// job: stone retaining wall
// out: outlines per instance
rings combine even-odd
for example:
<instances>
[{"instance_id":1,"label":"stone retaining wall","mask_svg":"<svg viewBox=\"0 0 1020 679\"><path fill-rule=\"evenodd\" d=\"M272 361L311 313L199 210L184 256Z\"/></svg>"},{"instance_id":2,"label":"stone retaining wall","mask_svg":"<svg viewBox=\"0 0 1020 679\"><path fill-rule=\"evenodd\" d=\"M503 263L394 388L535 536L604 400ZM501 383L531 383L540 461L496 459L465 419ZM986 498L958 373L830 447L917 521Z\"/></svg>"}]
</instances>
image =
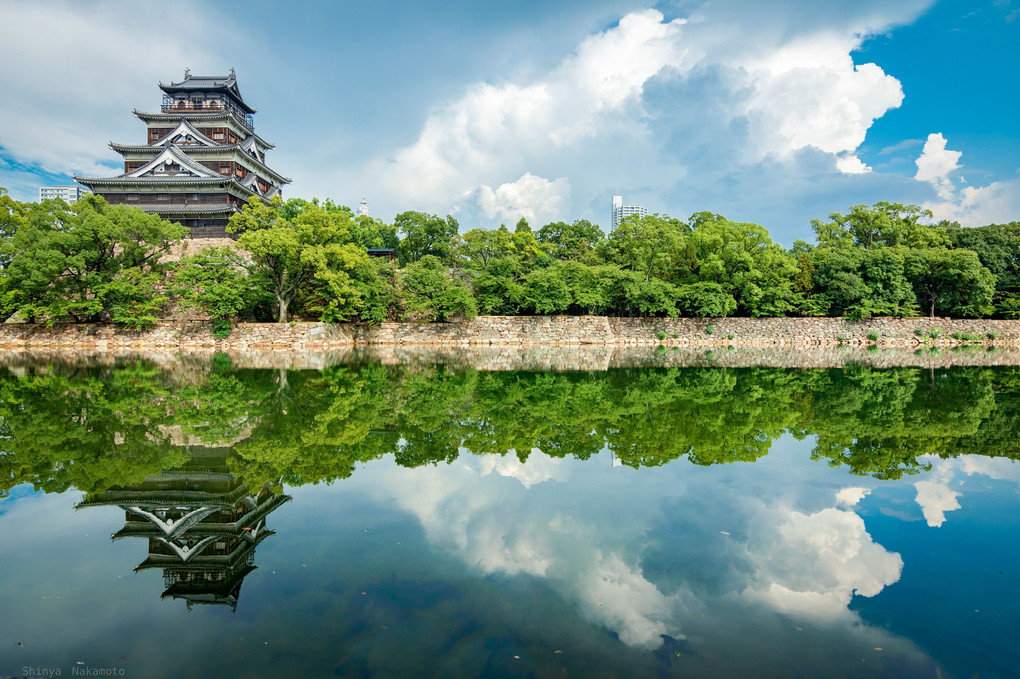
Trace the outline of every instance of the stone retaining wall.
<instances>
[{"instance_id":1,"label":"stone retaining wall","mask_svg":"<svg viewBox=\"0 0 1020 679\"><path fill-rule=\"evenodd\" d=\"M522 346L607 345L724 346L808 346L867 345L911 347L970 344L953 338L953 333L967 333L985 344L1020 347L1020 321L949 319L906 319L880 318L854 322L838 318L786 318L660 319L554 316L520 317L491 316L453 323L385 323L377 326L313 323L268 324L238 324L227 339L216 339L208 322L187 322L162 325L141 334L118 326L97 324L71 324L48 327L32 324L0 324L0 349L59 350L63 349L118 350L336 350L357 345L499 345ZM867 336L873 332L879 336L873 343Z\"/></svg>"},{"instance_id":2,"label":"stone retaining wall","mask_svg":"<svg viewBox=\"0 0 1020 679\"><path fill-rule=\"evenodd\" d=\"M236 324L230 336L224 339L216 339L210 322L185 322L160 325L149 331L139 332L109 324L62 324L51 327L34 324L0 324L0 349L57 350L62 349L127 350L154 350L229 349L238 350L261 349L300 350L350 347L353 343L348 330L344 326L322 323L301 323L279 324L246 323Z\"/></svg>"},{"instance_id":3,"label":"stone retaining wall","mask_svg":"<svg viewBox=\"0 0 1020 679\"><path fill-rule=\"evenodd\" d=\"M828 346L871 343L867 335L877 332L879 345L913 346L928 343L943 345L961 344L951 336L958 332L980 337L984 342L1002 345L1020 345L1020 321L929 318L913 319L879 318L853 322L840 318L723 318L719 319L667 318L613 318L589 316L546 316L518 317L488 316L457 323L385 323L378 326L347 326L347 331L357 344L470 344L516 345L623 344L793 346ZM937 338L931 338L932 330L937 330ZM989 332L996 340L989 340Z\"/></svg>"}]
</instances>

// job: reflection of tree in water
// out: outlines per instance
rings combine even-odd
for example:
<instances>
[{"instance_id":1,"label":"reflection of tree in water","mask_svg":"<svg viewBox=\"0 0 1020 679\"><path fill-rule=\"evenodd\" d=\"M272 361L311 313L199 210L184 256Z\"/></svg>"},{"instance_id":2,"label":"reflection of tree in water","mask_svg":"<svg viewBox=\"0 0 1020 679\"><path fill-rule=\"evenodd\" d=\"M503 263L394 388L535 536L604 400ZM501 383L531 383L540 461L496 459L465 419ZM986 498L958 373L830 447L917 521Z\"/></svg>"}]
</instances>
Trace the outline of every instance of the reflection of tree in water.
<instances>
[{"instance_id":1,"label":"reflection of tree in water","mask_svg":"<svg viewBox=\"0 0 1020 679\"><path fill-rule=\"evenodd\" d=\"M210 449L195 456L184 466L149 477L142 482L87 495L75 508L115 505L125 510L125 526L113 535L113 539L137 537L148 541L148 556L135 570L162 569L166 588L162 596L185 600L189 609L195 603L228 605L235 611L243 579L254 569L255 547L274 532L266 527L266 517L291 497L274 493L268 485L254 492L226 471L229 449Z\"/></svg>"},{"instance_id":2,"label":"reflection of tree in water","mask_svg":"<svg viewBox=\"0 0 1020 679\"><path fill-rule=\"evenodd\" d=\"M357 465L392 453L398 464L411 467L455 460L462 452L515 454L523 461L534 448L552 456L585 459L607 447L621 463L636 467L660 465L681 457L700 465L756 460L769 452L773 440L784 434L819 437L812 456L858 473L889 479L925 469L924 455L950 457L963 453L1020 458L1020 370L1004 368L959 368L943 370L845 368L829 370L691 368L627 369L583 373L487 372L438 366L430 368L368 364L313 370L235 370L220 359L200 370L164 372L142 361L101 368L44 368L0 375L0 493L24 481L51 492L74 486L91 493L134 483L186 462L196 445L231 448L227 470L250 488L327 482L348 477Z\"/></svg>"}]
</instances>

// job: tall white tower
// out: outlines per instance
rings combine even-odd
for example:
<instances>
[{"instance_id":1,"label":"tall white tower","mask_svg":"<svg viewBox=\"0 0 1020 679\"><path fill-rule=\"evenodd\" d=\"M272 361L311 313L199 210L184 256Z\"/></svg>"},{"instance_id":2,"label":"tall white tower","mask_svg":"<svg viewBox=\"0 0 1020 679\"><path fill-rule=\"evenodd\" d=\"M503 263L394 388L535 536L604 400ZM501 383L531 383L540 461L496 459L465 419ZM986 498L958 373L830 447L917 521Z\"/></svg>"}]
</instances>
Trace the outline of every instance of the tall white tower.
<instances>
[{"instance_id":1,"label":"tall white tower","mask_svg":"<svg viewBox=\"0 0 1020 679\"><path fill-rule=\"evenodd\" d=\"M369 207L367 201L363 198L360 202L357 211L357 216L369 216Z\"/></svg>"},{"instance_id":2,"label":"tall white tower","mask_svg":"<svg viewBox=\"0 0 1020 679\"><path fill-rule=\"evenodd\" d=\"M628 216L636 214L640 216L647 216L648 212L644 206L636 205L624 205L622 196L613 196L612 205L612 229L615 230L623 219Z\"/></svg>"}]
</instances>

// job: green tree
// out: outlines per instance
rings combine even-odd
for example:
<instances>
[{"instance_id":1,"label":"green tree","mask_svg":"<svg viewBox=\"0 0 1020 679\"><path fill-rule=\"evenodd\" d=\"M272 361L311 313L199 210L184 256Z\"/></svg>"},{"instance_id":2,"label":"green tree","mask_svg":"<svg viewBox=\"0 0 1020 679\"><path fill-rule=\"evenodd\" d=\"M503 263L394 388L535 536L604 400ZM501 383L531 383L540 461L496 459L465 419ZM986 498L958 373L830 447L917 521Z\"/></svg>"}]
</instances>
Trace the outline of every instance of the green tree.
<instances>
[{"instance_id":1,"label":"green tree","mask_svg":"<svg viewBox=\"0 0 1020 679\"><path fill-rule=\"evenodd\" d=\"M278 196L267 203L253 196L241 212L231 216L228 231L240 234L237 245L251 254L250 273L265 281L266 288L277 302L279 323L288 321L290 305L301 295L308 296L310 310L331 321L343 319L355 313L363 303L364 293L356 280L360 273L369 270L368 257L364 249L351 242L351 226L353 222L349 210L319 206L313 203L305 204L292 220L284 217L284 205Z\"/></svg>"},{"instance_id":2,"label":"green tree","mask_svg":"<svg viewBox=\"0 0 1020 679\"><path fill-rule=\"evenodd\" d=\"M1018 318L1017 311L1020 307L1020 222L1013 222L1006 224L996 224L971 228L961 228L958 223L944 223L942 223L954 248L975 251L982 265L994 275L996 280L995 305L997 314L1010 318Z\"/></svg>"},{"instance_id":3,"label":"green tree","mask_svg":"<svg viewBox=\"0 0 1020 679\"><path fill-rule=\"evenodd\" d=\"M399 259L401 267L430 255L444 262L450 262L451 242L458 232L458 222L450 215L444 219L437 216L415 211L407 211L397 215L393 225L402 236L399 246Z\"/></svg>"},{"instance_id":4,"label":"green tree","mask_svg":"<svg viewBox=\"0 0 1020 679\"><path fill-rule=\"evenodd\" d=\"M367 215L360 215L354 218L351 228L351 237L353 242L364 248L389 248L396 249L399 245L399 239L395 225L388 224L377 218L373 218Z\"/></svg>"},{"instance_id":5,"label":"green tree","mask_svg":"<svg viewBox=\"0 0 1020 679\"><path fill-rule=\"evenodd\" d=\"M432 255L427 255L405 267L399 281L400 292L406 312L404 317L419 316L429 320L445 321L452 316L461 314L470 319L477 315L477 306L469 288L461 280L451 276L442 261Z\"/></svg>"},{"instance_id":6,"label":"green tree","mask_svg":"<svg viewBox=\"0 0 1020 679\"><path fill-rule=\"evenodd\" d=\"M536 269L527 274L523 280L523 306L537 314L553 314L565 312L570 306L572 302L571 289L567 282L561 274L561 268L556 266L546 268Z\"/></svg>"},{"instance_id":7,"label":"green tree","mask_svg":"<svg viewBox=\"0 0 1020 679\"><path fill-rule=\"evenodd\" d=\"M752 316L781 316L797 309L801 300L793 286L799 270L796 260L780 246L772 241L766 229L756 224L734 222L710 213L697 213L689 220L693 231L689 239L692 262L679 282L686 284L705 282L720 286L713 291L714 298L722 291L731 294L737 305L737 313ZM724 308L730 306L723 301Z\"/></svg>"},{"instance_id":8,"label":"green tree","mask_svg":"<svg viewBox=\"0 0 1020 679\"><path fill-rule=\"evenodd\" d=\"M869 318L876 315L903 316L916 313L916 296L905 274L904 264L905 248L826 248L817 248L808 256L811 262L814 301L823 314L844 316L854 319Z\"/></svg>"},{"instance_id":9,"label":"green tree","mask_svg":"<svg viewBox=\"0 0 1020 679\"><path fill-rule=\"evenodd\" d=\"M937 224L921 223L923 219L931 219L933 213L915 205L906 205L895 203L879 202L873 206L859 205L851 206L849 214L831 213L828 222L816 219L812 221L819 245L831 247L843 247L854 245L866 248L903 246L911 248L924 248L946 246L949 242L944 229Z\"/></svg>"},{"instance_id":10,"label":"green tree","mask_svg":"<svg viewBox=\"0 0 1020 679\"><path fill-rule=\"evenodd\" d=\"M27 206L22 203L11 198L5 188L0 187L0 268L6 268L9 264L13 253L8 246L15 233L26 221Z\"/></svg>"},{"instance_id":11,"label":"green tree","mask_svg":"<svg viewBox=\"0 0 1020 679\"><path fill-rule=\"evenodd\" d=\"M540 229L537 234L537 240L553 258L563 261L568 260L587 260L604 239L604 234L600 228L583 219L579 219L570 224L560 221L547 224Z\"/></svg>"},{"instance_id":12,"label":"green tree","mask_svg":"<svg viewBox=\"0 0 1020 679\"><path fill-rule=\"evenodd\" d=\"M602 254L607 261L642 274L646 281L656 277L669 277L674 274L686 252L687 240L690 228L678 220L658 215L643 216L632 215L625 218L609 235L602 246Z\"/></svg>"},{"instance_id":13,"label":"green tree","mask_svg":"<svg viewBox=\"0 0 1020 679\"><path fill-rule=\"evenodd\" d=\"M952 250L940 248L908 250L905 256L904 265L905 275L912 285L918 300L934 319L937 312L949 315L967 317L977 317L989 314L993 308L992 302L995 288L995 278L980 262L976 254L968 250Z\"/></svg>"},{"instance_id":14,"label":"green tree","mask_svg":"<svg viewBox=\"0 0 1020 679\"><path fill-rule=\"evenodd\" d=\"M267 295L265 280L249 273L247 263L239 254L228 248L204 248L197 254L184 258L179 262L174 278L174 289L177 296L184 301L186 306L207 314L212 319L215 335L222 337L229 335L233 320L239 313L249 310L263 297Z\"/></svg>"},{"instance_id":15,"label":"green tree","mask_svg":"<svg viewBox=\"0 0 1020 679\"><path fill-rule=\"evenodd\" d=\"M70 207L58 200L45 201L28 209L25 220L2 247L8 265L3 271L0 284L8 310L22 310L30 317L45 316L52 322L68 318L77 322L111 319L140 329L151 326L156 320L156 313L167 299L160 285L168 266L160 258L186 234L186 229L132 207L108 204L101 196L87 196Z\"/></svg>"},{"instance_id":16,"label":"green tree","mask_svg":"<svg viewBox=\"0 0 1020 679\"><path fill-rule=\"evenodd\" d=\"M479 309L483 314L515 314L519 312L524 299L523 266L520 258L515 255L510 255L489 260L485 269L473 276L472 285Z\"/></svg>"},{"instance_id":17,"label":"green tree","mask_svg":"<svg viewBox=\"0 0 1020 679\"><path fill-rule=\"evenodd\" d=\"M485 271L494 260L516 254L517 249L513 235L504 226L497 229L472 229L461 235L455 236L451 251L458 265L468 270Z\"/></svg>"},{"instance_id":18,"label":"green tree","mask_svg":"<svg viewBox=\"0 0 1020 679\"><path fill-rule=\"evenodd\" d=\"M703 281L678 286L676 293L676 302L679 312L685 316L700 317L725 317L733 314L737 308L737 302L733 295L729 292L719 283Z\"/></svg>"}]
</instances>

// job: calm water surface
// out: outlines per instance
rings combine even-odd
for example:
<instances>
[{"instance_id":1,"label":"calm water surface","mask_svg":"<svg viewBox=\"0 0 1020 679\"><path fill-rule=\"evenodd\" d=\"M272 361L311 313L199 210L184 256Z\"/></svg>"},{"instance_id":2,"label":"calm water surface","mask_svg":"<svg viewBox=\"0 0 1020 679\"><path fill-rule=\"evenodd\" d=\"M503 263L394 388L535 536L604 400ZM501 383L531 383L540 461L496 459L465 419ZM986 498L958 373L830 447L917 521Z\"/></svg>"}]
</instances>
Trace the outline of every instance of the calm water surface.
<instances>
[{"instance_id":1,"label":"calm water surface","mask_svg":"<svg viewBox=\"0 0 1020 679\"><path fill-rule=\"evenodd\" d=\"M483 372L461 367L363 363L313 370L238 370L222 356L159 367L150 361L0 367L0 677L102 669L126 677L1020 677L1020 463L1020 369L1009 368L783 370L706 368L632 369L569 373Z\"/></svg>"}]
</instances>

